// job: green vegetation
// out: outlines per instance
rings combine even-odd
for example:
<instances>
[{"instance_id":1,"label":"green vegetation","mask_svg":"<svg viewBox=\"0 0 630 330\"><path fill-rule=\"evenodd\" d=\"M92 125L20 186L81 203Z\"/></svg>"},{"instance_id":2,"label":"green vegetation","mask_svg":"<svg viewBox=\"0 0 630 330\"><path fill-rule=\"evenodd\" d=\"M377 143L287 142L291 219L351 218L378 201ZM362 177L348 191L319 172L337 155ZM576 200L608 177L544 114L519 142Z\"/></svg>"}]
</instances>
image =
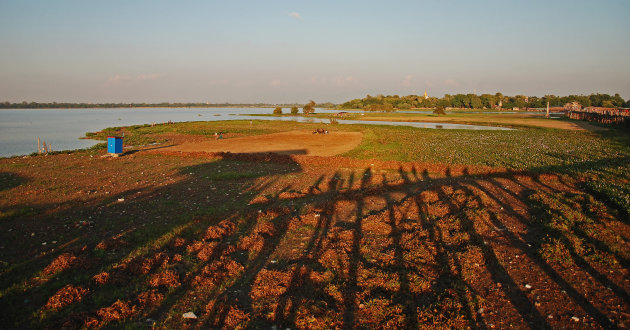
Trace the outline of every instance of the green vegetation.
<instances>
[{"instance_id":1,"label":"green vegetation","mask_svg":"<svg viewBox=\"0 0 630 330\"><path fill-rule=\"evenodd\" d=\"M98 148L66 154L0 159L0 219L4 232L0 262L0 321L6 328L186 328L269 328L275 325L294 328L443 328L556 328L576 326L605 329L629 323L626 281L630 257L630 199L630 132L614 128L595 132L523 127L512 131L484 131L421 129L401 126L329 125L330 134L340 131L363 131L362 144L339 157L218 158L208 155L175 155L157 150L134 152L115 159L97 157ZM110 128L87 135L97 139L124 133L126 146L162 142L184 135L212 137L219 130L228 138L294 130L311 130L325 124L270 121L185 122L181 123ZM181 318L189 310L199 316L195 321ZM491 116L477 115L491 122Z\"/></svg>"},{"instance_id":2,"label":"green vegetation","mask_svg":"<svg viewBox=\"0 0 630 330\"><path fill-rule=\"evenodd\" d=\"M112 127L101 130L103 131L86 133L87 138L106 141L107 136L114 135L120 136L124 134L124 142L125 146L135 146L166 142L170 139L164 135L170 133L211 137L217 132L227 133L239 136L247 136L278 132L288 130L294 123L255 120L253 121L227 121L223 122L219 121L209 122L187 122L168 124L149 125L149 124L124 127Z\"/></svg>"},{"instance_id":3,"label":"green vegetation","mask_svg":"<svg viewBox=\"0 0 630 330\"><path fill-rule=\"evenodd\" d=\"M303 107L303 113L307 115L311 114L314 112L316 104L312 99L310 102Z\"/></svg>"},{"instance_id":4,"label":"green vegetation","mask_svg":"<svg viewBox=\"0 0 630 330\"><path fill-rule=\"evenodd\" d=\"M380 94L376 96L367 95L366 98L351 100L339 105L330 102L320 103L319 107L345 109L362 109L372 111L393 111L397 109L428 108L433 108L439 105L446 107L469 109L491 109L499 106L504 109L521 108L544 108L548 101L552 107L562 106L567 103L576 101L583 106L614 107L630 107L630 99L625 101L619 94L610 95L597 93L589 95L575 95L563 96L547 95L543 97L519 95L513 96L505 96L501 93L480 95L472 94L445 94L442 98L430 97L426 99L422 96L410 95L401 97L397 95L387 96ZM83 103L53 102L49 103L27 102L12 103L8 102L0 102L0 108L9 109L62 108L148 108L152 107L185 108L195 107L199 108L232 107L272 107L276 105L264 103L177 103ZM282 104L282 107L296 107L300 104Z\"/></svg>"},{"instance_id":5,"label":"green vegetation","mask_svg":"<svg viewBox=\"0 0 630 330\"><path fill-rule=\"evenodd\" d=\"M446 115L445 110L446 109L442 106L436 106L435 111L434 109L433 114L435 114L439 116L440 115Z\"/></svg>"},{"instance_id":6,"label":"green vegetation","mask_svg":"<svg viewBox=\"0 0 630 330\"><path fill-rule=\"evenodd\" d=\"M510 131L488 131L421 129L406 127L381 126L377 127L364 127L364 138L361 145L347 154L348 156L365 159L369 158L402 161L415 161L436 163L499 166L515 169L546 170L551 167L555 169L568 169L583 170L579 167L586 162L602 162L596 165L611 166L630 158L630 150L627 145L610 137L612 133L603 135L586 132L535 128ZM400 146L392 150L389 146L395 143Z\"/></svg>"},{"instance_id":7,"label":"green vegetation","mask_svg":"<svg viewBox=\"0 0 630 330\"><path fill-rule=\"evenodd\" d=\"M498 166L516 169L526 169L577 166L582 163L617 159L622 160L630 156L630 134L620 129L613 129L596 133L585 131L571 131L556 129L534 128L524 128L511 131L492 131L421 129L403 126L347 125L335 125L335 130L344 131L361 131L365 134L361 145L345 155L353 158L431 162L449 164L460 164ZM171 133L212 137L216 131L233 134L237 136L247 136L299 129L311 130L320 126L320 124L257 120L253 121L195 122L108 128L96 133L90 134L90 138L105 140L108 135L125 135L125 145L133 146L166 141L166 136ZM393 144L401 146L394 149L388 148ZM467 113L463 118L476 116ZM410 118L420 115L410 114Z\"/></svg>"},{"instance_id":8,"label":"green vegetation","mask_svg":"<svg viewBox=\"0 0 630 330\"><path fill-rule=\"evenodd\" d=\"M594 181L588 181L584 183L585 188L594 195L596 196L612 207L616 208L620 213L620 214L626 218L630 218L630 186L627 181L622 179L618 182L610 182L598 180Z\"/></svg>"},{"instance_id":9,"label":"green vegetation","mask_svg":"<svg viewBox=\"0 0 630 330\"><path fill-rule=\"evenodd\" d=\"M630 100L624 101L622 97L618 94L611 96L607 94L576 95L562 96L548 95L541 97L520 95L512 96L505 96L501 93L480 95L472 94L446 94L441 98L432 97L426 98L416 95L410 95L401 97L397 95L387 96L380 94L376 96L367 95L365 98L348 101L340 105L338 109L361 109L369 111L391 111L395 109L426 108L434 108L438 106L467 109L491 109L495 108L510 109L516 107L520 109L529 108L545 108L548 100L551 107L557 107L577 100L583 107L591 106L606 107L630 107Z\"/></svg>"}]
</instances>

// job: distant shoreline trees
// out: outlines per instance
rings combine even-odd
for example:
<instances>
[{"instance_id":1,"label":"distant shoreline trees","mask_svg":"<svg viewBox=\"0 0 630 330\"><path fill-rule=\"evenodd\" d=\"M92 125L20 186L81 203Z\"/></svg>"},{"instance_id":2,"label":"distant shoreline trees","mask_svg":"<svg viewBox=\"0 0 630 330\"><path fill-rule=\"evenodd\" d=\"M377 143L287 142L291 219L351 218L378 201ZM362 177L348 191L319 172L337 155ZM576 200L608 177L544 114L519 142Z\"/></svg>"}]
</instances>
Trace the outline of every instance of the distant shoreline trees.
<instances>
[{"instance_id":1,"label":"distant shoreline trees","mask_svg":"<svg viewBox=\"0 0 630 330\"><path fill-rule=\"evenodd\" d=\"M299 106L301 105L296 103L284 104L252 103L242 103L238 104L230 103L170 103L166 102L160 103L95 103L43 102L21 102L17 103L5 102L0 102L0 108L7 109L47 109L70 108L151 108L212 108L251 107L262 108L267 107L274 108L277 106L286 107Z\"/></svg>"},{"instance_id":2,"label":"distant shoreline trees","mask_svg":"<svg viewBox=\"0 0 630 330\"><path fill-rule=\"evenodd\" d=\"M559 107L572 102L578 102L584 107L592 106L601 107L630 107L630 99L626 101L618 94L611 96L607 94L576 95L562 96L548 95L541 97L520 95L512 96L505 96L501 93L480 95L472 94L457 94L453 95L447 94L440 98L411 95L401 97L397 95L387 96L380 94L376 96L367 95L365 98L348 101L338 106L337 109L360 109L368 111L391 111L398 109L448 107L452 108L473 109L489 109L498 108L505 109L520 108L545 108L548 100L551 107Z\"/></svg>"},{"instance_id":3,"label":"distant shoreline trees","mask_svg":"<svg viewBox=\"0 0 630 330\"><path fill-rule=\"evenodd\" d=\"M592 106L599 107L630 107L630 99L625 100L618 94L611 95L598 93L587 95L574 95L564 96L546 95L542 97L521 95L511 96L505 96L501 93L494 94L446 94L441 98L412 95L405 96L391 95L385 96L381 94L374 96L368 95L364 98L351 100L338 105L329 102L320 104L319 107L343 109L359 109L369 111L391 111L418 108L433 108L440 106L447 108L474 109L490 109L499 108L504 109L521 108L545 108L548 100L551 107L559 107L572 102L577 102L584 107ZM47 103L29 102L12 103L8 102L0 102L0 109L88 108L205 108L228 107L276 107L297 108L301 104L278 104L256 103L252 104L214 103L170 103L166 102L160 103L85 103L51 102ZM307 109L307 113L311 114L317 104L313 100L302 107Z\"/></svg>"}]
</instances>

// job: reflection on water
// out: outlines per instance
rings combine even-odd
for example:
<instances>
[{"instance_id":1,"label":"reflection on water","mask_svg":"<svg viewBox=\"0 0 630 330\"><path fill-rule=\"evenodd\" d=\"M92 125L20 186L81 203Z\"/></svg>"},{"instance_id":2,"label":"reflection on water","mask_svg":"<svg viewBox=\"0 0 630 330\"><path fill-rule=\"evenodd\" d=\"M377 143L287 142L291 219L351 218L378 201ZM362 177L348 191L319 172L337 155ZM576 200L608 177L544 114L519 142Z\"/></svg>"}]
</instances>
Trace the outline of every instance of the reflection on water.
<instances>
[{"instance_id":1,"label":"reflection on water","mask_svg":"<svg viewBox=\"0 0 630 330\"><path fill-rule=\"evenodd\" d=\"M271 117L247 116L257 114L271 114L274 109L268 108L138 108L130 109L118 108L116 109L0 109L0 156L26 155L37 151L37 138L44 140L55 150L66 150L90 147L100 141L78 139L84 136L86 132L93 132L109 127L169 122L233 120L270 120L293 121L315 123L329 123L329 119L296 117ZM407 126L422 128L436 128L440 126L445 129L506 130L508 128L469 125L401 122L347 120L337 120L342 124L361 124ZM337 113L337 110L316 109L316 113Z\"/></svg>"}]
</instances>

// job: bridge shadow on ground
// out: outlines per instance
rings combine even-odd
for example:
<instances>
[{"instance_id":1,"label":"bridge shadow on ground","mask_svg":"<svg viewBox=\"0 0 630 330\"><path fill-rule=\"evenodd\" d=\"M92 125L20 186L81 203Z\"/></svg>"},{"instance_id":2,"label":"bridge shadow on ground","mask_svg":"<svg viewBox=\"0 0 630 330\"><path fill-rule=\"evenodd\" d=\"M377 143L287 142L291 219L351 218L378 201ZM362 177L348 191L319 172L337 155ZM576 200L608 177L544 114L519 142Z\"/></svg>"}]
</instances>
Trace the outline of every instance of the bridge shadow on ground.
<instances>
[{"instance_id":1,"label":"bridge shadow on ground","mask_svg":"<svg viewBox=\"0 0 630 330\"><path fill-rule=\"evenodd\" d=\"M226 159L181 168L184 179L169 185L141 191L131 205L114 204L100 219L111 219L114 214L133 214L131 223L119 222L117 231L95 240L83 236L55 254L3 271L2 308L30 296L39 296L28 312L41 316L24 324L7 314L2 318L17 326L61 325L71 327L117 325L159 325L165 327L254 327L279 326L292 328L417 327L435 326L487 328L508 326L546 328L576 325L610 328L630 321L629 273L630 269L630 226L612 209L581 189L570 177L554 174L522 172L484 172L446 168L442 173L431 173L415 164L401 166L398 170L315 168L293 162L289 156L273 156L268 163ZM68 263L57 272L46 271L63 256ZM112 201L96 200L87 213ZM182 314L193 311L197 319L183 319ZM22 279L30 285L12 289Z\"/></svg>"}]
</instances>

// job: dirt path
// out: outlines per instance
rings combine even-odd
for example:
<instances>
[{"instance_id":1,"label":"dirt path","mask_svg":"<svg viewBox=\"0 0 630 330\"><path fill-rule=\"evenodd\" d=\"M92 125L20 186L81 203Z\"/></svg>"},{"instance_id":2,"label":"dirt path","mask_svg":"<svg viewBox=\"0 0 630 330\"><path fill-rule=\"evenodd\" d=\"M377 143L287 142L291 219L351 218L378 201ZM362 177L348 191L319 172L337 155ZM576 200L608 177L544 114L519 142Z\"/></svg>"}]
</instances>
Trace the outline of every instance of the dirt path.
<instances>
[{"instance_id":1,"label":"dirt path","mask_svg":"<svg viewBox=\"0 0 630 330\"><path fill-rule=\"evenodd\" d=\"M314 134L309 131L290 131L285 132L254 136L196 142L185 142L181 144L161 149L161 151L204 152L221 152L244 153L273 152L278 154L320 156L334 156L351 150L360 144L362 139L362 132L331 132L328 134Z\"/></svg>"}]
</instances>

